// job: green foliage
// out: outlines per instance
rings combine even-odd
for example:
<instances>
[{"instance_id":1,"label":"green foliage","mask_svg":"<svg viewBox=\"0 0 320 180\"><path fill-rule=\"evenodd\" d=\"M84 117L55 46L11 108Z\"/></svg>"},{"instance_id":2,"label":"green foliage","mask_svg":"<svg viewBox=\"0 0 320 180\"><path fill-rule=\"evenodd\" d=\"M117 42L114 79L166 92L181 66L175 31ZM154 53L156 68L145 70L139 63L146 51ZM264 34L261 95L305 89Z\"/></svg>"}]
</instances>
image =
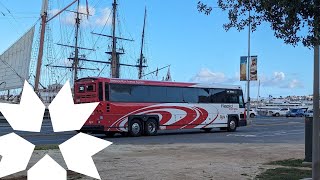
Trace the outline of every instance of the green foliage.
<instances>
[{"instance_id":1,"label":"green foliage","mask_svg":"<svg viewBox=\"0 0 320 180\"><path fill-rule=\"evenodd\" d=\"M261 180L299 180L305 178L310 178L312 175L312 171L310 170L304 170L293 168L284 168L280 167L282 168L269 169L263 173L257 176L256 175L256 179Z\"/></svg>"},{"instance_id":2,"label":"green foliage","mask_svg":"<svg viewBox=\"0 0 320 180\"><path fill-rule=\"evenodd\" d=\"M222 26L228 31L231 28L235 28L240 31L247 27L250 23L253 31L255 31L262 22L269 22L274 32L275 37L282 39L288 44L297 45L300 41L305 46L309 47L319 43L319 33L315 35L315 28L319 32L319 26L318 19L320 19L320 0L218 0L217 5L224 11L228 11L229 22ZM208 15L213 9L200 1L198 3L198 8L199 12L203 12Z\"/></svg>"},{"instance_id":3,"label":"green foliage","mask_svg":"<svg viewBox=\"0 0 320 180\"><path fill-rule=\"evenodd\" d=\"M284 160L274 161L267 163L267 165L277 165L289 167L310 167L311 169L311 164L303 164L303 160L301 159L288 159Z\"/></svg>"}]
</instances>

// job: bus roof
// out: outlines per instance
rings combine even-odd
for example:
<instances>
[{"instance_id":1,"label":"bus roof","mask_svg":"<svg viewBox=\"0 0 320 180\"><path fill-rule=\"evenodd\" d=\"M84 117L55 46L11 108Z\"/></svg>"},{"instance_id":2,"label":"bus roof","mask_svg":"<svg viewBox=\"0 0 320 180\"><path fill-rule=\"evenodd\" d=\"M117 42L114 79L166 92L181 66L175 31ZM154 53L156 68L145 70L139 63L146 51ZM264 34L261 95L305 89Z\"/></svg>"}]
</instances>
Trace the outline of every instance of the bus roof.
<instances>
[{"instance_id":1,"label":"bus roof","mask_svg":"<svg viewBox=\"0 0 320 180\"><path fill-rule=\"evenodd\" d=\"M92 81L97 80L105 81L106 82L116 84L131 84L140 85L167 86L187 87L191 87L208 88L216 88L235 89L241 89L241 86L236 85L232 85L212 84L197 83L187 82L175 82L161 81L143 80L123 79L112 78L94 77L89 77L85 78L82 78L77 80L76 82Z\"/></svg>"}]
</instances>

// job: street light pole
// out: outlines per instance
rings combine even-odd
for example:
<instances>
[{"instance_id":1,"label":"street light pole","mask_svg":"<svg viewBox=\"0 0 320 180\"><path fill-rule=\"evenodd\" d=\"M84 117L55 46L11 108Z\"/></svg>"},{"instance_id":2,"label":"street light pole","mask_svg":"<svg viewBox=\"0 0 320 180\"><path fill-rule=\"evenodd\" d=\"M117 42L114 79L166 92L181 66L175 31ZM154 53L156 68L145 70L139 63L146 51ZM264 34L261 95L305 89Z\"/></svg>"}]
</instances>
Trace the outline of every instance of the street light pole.
<instances>
[{"instance_id":1,"label":"street light pole","mask_svg":"<svg viewBox=\"0 0 320 180\"><path fill-rule=\"evenodd\" d=\"M313 138L312 145L313 143L312 152L312 179L314 180L318 180L320 179L320 175L319 152L319 105L319 53L318 32L318 23L317 18L315 18L314 33L317 41L315 45L314 46L314 72L313 93Z\"/></svg>"},{"instance_id":2,"label":"street light pole","mask_svg":"<svg viewBox=\"0 0 320 180\"><path fill-rule=\"evenodd\" d=\"M249 124L250 120L250 57L251 59L250 54L250 49L251 33L251 25L250 10L249 11L249 17L248 34L248 49L247 66L247 121Z\"/></svg>"}]
</instances>

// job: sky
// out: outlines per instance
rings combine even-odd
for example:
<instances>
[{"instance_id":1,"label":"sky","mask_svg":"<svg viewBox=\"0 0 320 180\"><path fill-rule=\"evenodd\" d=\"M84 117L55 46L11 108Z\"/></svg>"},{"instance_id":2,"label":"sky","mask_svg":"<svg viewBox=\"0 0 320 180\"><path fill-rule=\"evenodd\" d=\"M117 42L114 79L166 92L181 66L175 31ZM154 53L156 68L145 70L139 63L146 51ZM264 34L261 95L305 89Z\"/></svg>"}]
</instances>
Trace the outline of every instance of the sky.
<instances>
[{"instance_id":1,"label":"sky","mask_svg":"<svg viewBox=\"0 0 320 180\"><path fill-rule=\"evenodd\" d=\"M179 82L190 82L232 84L241 85L246 92L245 82L239 82L240 56L248 55L248 29L241 32L233 29L227 32L222 27L224 23L228 22L227 13L215 8L209 17L197 11L197 0L118 0L119 14L123 36L136 40L131 44L125 42L125 48L129 49L128 56L133 60L139 56L140 43L144 12L144 8L147 7L146 43L145 54L148 61L148 72L170 64L170 72L173 80ZM251 55L258 55L258 78L260 82L260 97L267 97L271 94L273 97L293 95L312 95L313 83L313 50L304 47L300 44L295 47L286 44L280 39L275 38L269 23L263 23L256 31L251 34ZM26 1L16 0L0 0L0 53L4 51L35 23L39 24L38 20L41 7L41 0L30 0ZM108 19L112 2L111 0L88 0L92 17L83 20L83 28L91 32L94 26L99 31ZM72 0L53 0L50 12L53 14L63 6L68 4ZM62 14L59 22L70 26L73 22L73 17L67 14ZM251 98L256 98L258 94L258 82L251 82L250 91ZM161 80L168 70L163 70L158 77L151 77ZM216 6L216 0L205 0L209 5ZM133 74L135 70L128 70L127 74ZM51 29L56 30L58 26L54 25ZM110 28L110 18L106 28ZM53 38L59 39L61 37L55 36ZM86 2L82 0L82 6ZM69 9L73 10L75 5Z\"/></svg>"}]
</instances>

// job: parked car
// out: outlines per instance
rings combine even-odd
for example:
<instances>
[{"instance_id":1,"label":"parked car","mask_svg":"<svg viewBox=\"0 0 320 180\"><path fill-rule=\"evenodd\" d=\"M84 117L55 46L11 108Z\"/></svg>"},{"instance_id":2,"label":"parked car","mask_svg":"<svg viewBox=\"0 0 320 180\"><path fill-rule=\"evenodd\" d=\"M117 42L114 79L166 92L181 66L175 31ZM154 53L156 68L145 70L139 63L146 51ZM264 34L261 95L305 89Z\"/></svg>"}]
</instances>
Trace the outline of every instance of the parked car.
<instances>
[{"instance_id":1,"label":"parked car","mask_svg":"<svg viewBox=\"0 0 320 180\"><path fill-rule=\"evenodd\" d=\"M257 111L254 109L250 109L249 114L251 119L252 118L253 118L258 115ZM247 109L245 111L247 114Z\"/></svg>"},{"instance_id":2,"label":"parked car","mask_svg":"<svg viewBox=\"0 0 320 180\"><path fill-rule=\"evenodd\" d=\"M305 112L303 109L291 109L286 115L286 117L303 117Z\"/></svg>"},{"instance_id":3,"label":"parked car","mask_svg":"<svg viewBox=\"0 0 320 180\"><path fill-rule=\"evenodd\" d=\"M303 115L306 117L313 117L313 110L309 110Z\"/></svg>"},{"instance_id":4,"label":"parked car","mask_svg":"<svg viewBox=\"0 0 320 180\"><path fill-rule=\"evenodd\" d=\"M280 108L276 110L273 110L272 112L272 116L277 116L275 117L283 116L287 116L285 115L289 112L289 108Z\"/></svg>"}]
</instances>

